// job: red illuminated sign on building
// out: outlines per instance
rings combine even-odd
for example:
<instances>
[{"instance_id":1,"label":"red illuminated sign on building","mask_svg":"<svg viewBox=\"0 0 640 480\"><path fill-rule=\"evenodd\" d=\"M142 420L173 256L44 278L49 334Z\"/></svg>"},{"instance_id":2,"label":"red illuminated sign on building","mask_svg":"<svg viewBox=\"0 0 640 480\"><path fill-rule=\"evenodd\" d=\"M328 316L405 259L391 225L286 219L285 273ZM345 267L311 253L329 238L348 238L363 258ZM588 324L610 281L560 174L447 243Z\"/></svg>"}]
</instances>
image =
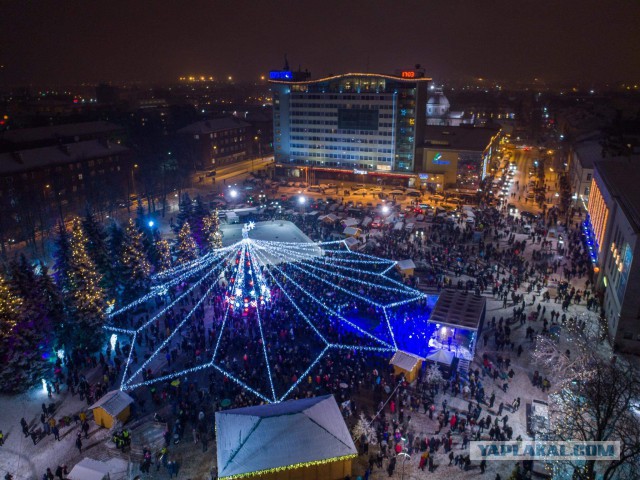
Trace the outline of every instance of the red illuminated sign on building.
<instances>
[{"instance_id":1,"label":"red illuminated sign on building","mask_svg":"<svg viewBox=\"0 0 640 480\"><path fill-rule=\"evenodd\" d=\"M416 76L416 72L414 71L402 71L401 73L401 77L404 78L415 78Z\"/></svg>"}]
</instances>

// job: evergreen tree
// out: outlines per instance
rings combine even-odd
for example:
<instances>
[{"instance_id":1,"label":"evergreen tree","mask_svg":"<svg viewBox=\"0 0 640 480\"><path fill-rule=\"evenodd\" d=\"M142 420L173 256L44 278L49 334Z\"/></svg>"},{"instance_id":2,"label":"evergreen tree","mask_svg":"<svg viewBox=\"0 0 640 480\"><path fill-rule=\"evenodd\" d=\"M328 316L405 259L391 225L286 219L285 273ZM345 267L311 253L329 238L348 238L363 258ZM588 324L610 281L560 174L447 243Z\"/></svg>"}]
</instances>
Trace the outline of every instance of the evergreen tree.
<instances>
[{"instance_id":1,"label":"evergreen tree","mask_svg":"<svg viewBox=\"0 0 640 480\"><path fill-rule=\"evenodd\" d=\"M158 239L156 242L156 250L158 254L157 256L156 271L161 272L170 269L172 266L172 259L171 255L170 246L168 242L164 239Z\"/></svg>"},{"instance_id":2,"label":"evergreen tree","mask_svg":"<svg viewBox=\"0 0 640 480\"><path fill-rule=\"evenodd\" d=\"M206 241L207 250L211 251L222 247L222 233L220 230L220 222L217 209L215 211L203 218L203 231Z\"/></svg>"},{"instance_id":3,"label":"evergreen tree","mask_svg":"<svg viewBox=\"0 0 640 480\"><path fill-rule=\"evenodd\" d=\"M105 318L105 306L104 292L100 285L101 277L93 262L87 253L86 246L87 239L82 228L81 221L76 217L72 224L70 240L71 254L68 268L65 273L66 281L66 288L62 290L68 319L72 322L72 333L70 339L74 347L86 347L93 352L97 351L101 346L103 337L102 328Z\"/></svg>"},{"instance_id":4,"label":"evergreen tree","mask_svg":"<svg viewBox=\"0 0 640 480\"><path fill-rule=\"evenodd\" d=\"M192 235L198 246L201 250L206 250L207 246L206 234L203 223L205 218L207 217L209 213L202 201L201 197L198 195L193 203L190 216L189 217L189 224L192 231Z\"/></svg>"},{"instance_id":5,"label":"evergreen tree","mask_svg":"<svg viewBox=\"0 0 640 480\"><path fill-rule=\"evenodd\" d=\"M113 291L109 293L112 295L111 299L122 298L122 282L119 281L122 276L123 269L120 260L120 253L123 247L124 231L115 221L108 226L108 248L111 267L110 266L111 273L115 278Z\"/></svg>"},{"instance_id":6,"label":"evergreen tree","mask_svg":"<svg viewBox=\"0 0 640 480\"><path fill-rule=\"evenodd\" d=\"M45 312L36 298L38 291L35 284L35 273L22 255L19 261L12 262L11 268L13 272L20 273L17 277L6 278L0 275L0 320L2 335L0 342L0 382L4 391L15 392L23 391L33 386L44 376L49 376L52 364L48 361L51 355L50 342L48 338ZM29 280L33 282L27 292L29 296L25 298L23 290L27 288ZM24 268L23 272L18 271L20 267Z\"/></svg>"},{"instance_id":7,"label":"evergreen tree","mask_svg":"<svg viewBox=\"0 0 640 480\"><path fill-rule=\"evenodd\" d=\"M150 281L150 275L151 267L145 255L143 244L143 235L137 227L131 218L124 232L120 262L122 269L123 295L123 300L125 304L133 300L148 289Z\"/></svg>"},{"instance_id":8,"label":"evergreen tree","mask_svg":"<svg viewBox=\"0 0 640 480\"><path fill-rule=\"evenodd\" d=\"M189 195L185 193L180 200L179 205L179 211L176 217L176 221L173 227L175 232L179 233L183 225L190 220L193 210L193 204L191 199Z\"/></svg>"},{"instance_id":9,"label":"evergreen tree","mask_svg":"<svg viewBox=\"0 0 640 480\"><path fill-rule=\"evenodd\" d=\"M0 271L0 338L3 342L10 337L15 326L18 323L23 301L12 289L5 275Z\"/></svg>"},{"instance_id":10,"label":"evergreen tree","mask_svg":"<svg viewBox=\"0 0 640 480\"><path fill-rule=\"evenodd\" d=\"M70 333L69 328L70 322L65 322L64 305L62 295L60 290L53 280L46 266L42 266L41 274L36 279L37 283L36 287L41 295L42 301L45 308L49 326L53 331L58 339L57 344L61 346L65 343L61 340L68 337Z\"/></svg>"},{"instance_id":11,"label":"evergreen tree","mask_svg":"<svg viewBox=\"0 0 640 480\"><path fill-rule=\"evenodd\" d=\"M53 254L54 260L54 277L61 289L65 287L66 281L64 277L65 273L68 270L71 253L69 235L63 223L59 223L57 227L57 233L54 242L54 250Z\"/></svg>"},{"instance_id":12,"label":"evergreen tree","mask_svg":"<svg viewBox=\"0 0 640 480\"><path fill-rule=\"evenodd\" d=\"M192 236L190 227L188 222L185 222L179 232L176 247L176 259L178 264L186 263L197 258L197 246Z\"/></svg>"},{"instance_id":13,"label":"evergreen tree","mask_svg":"<svg viewBox=\"0 0 640 480\"><path fill-rule=\"evenodd\" d=\"M112 288L110 282L111 278L111 264L109 256L109 252L107 242L107 234L102 224L98 222L91 210L87 209L85 216L82 221L82 226L87 238L87 253L95 264L98 270L103 277L103 286L108 290Z\"/></svg>"}]
</instances>

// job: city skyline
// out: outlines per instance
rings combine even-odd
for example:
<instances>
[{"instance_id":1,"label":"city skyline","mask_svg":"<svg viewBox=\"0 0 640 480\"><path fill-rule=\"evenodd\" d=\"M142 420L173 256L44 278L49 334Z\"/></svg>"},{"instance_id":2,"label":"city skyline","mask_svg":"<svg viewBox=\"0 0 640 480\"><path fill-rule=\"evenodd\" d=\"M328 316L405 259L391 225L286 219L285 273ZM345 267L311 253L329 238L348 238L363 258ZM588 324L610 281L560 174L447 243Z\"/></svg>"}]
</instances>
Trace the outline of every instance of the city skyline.
<instances>
[{"instance_id":1,"label":"city skyline","mask_svg":"<svg viewBox=\"0 0 640 480\"><path fill-rule=\"evenodd\" d=\"M310 69L314 77L350 71L390 72L420 64L433 78L482 77L510 81L530 81L537 78L544 82L583 81L599 82L632 81L640 76L634 49L640 42L640 34L633 23L640 15L640 4L620 1L608 2L604 9L596 1L534 2L495 2L489 7L471 2L324 2L321 9L308 2L191 2L187 5L162 0L151 3L127 3L118 1L103 3L65 2L65 10L54 2L4 4L0 27L7 35L0 56L0 85L51 84L110 81L170 81L189 74L208 74L220 79L257 80L271 69L282 67L286 53L292 68Z\"/></svg>"}]
</instances>

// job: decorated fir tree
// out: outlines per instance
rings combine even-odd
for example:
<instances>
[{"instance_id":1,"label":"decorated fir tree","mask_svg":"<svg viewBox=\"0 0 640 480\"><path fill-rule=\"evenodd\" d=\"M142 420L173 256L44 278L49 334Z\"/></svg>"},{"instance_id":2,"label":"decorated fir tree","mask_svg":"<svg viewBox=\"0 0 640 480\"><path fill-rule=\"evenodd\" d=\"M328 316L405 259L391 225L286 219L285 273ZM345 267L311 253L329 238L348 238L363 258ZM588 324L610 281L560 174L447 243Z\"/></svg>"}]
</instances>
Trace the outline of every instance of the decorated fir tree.
<instances>
[{"instance_id":1,"label":"decorated fir tree","mask_svg":"<svg viewBox=\"0 0 640 480\"><path fill-rule=\"evenodd\" d=\"M143 235L139 230L131 218L128 224L124 231L120 261L122 270L123 296L124 303L128 303L148 289L150 280L151 267L146 257L142 239Z\"/></svg>"},{"instance_id":2,"label":"decorated fir tree","mask_svg":"<svg viewBox=\"0 0 640 480\"><path fill-rule=\"evenodd\" d=\"M220 222L217 209L203 219L203 232L205 236L208 252L222 247L222 233L220 230Z\"/></svg>"},{"instance_id":3,"label":"decorated fir tree","mask_svg":"<svg viewBox=\"0 0 640 480\"><path fill-rule=\"evenodd\" d=\"M12 289L5 275L0 271L0 339L3 341L10 337L15 326L18 323L21 311L23 301Z\"/></svg>"},{"instance_id":4,"label":"decorated fir tree","mask_svg":"<svg viewBox=\"0 0 640 480\"><path fill-rule=\"evenodd\" d=\"M192 235L190 227L188 222L185 222L179 232L176 247L176 253L177 263L181 264L189 262L197 258L197 247Z\"/></svg>"},{"instance_id":5,"label":"decorated fir tree","mask_svg":"<svg viewBox=\"0 0 640 480\"><path fill-rule=\"evenodd\" d=\"M38 299L39 293L35 283L36 279L32 268L24 257L12 263L11 270L20 276L8 278L0 274L0 328L1 332L0 343L0 382L5 392L20 392L32 387L44 376L49 376L53 364L48 361L53 353L50 347L46 314ZM28 289L26 298L20 293Z\"/></svg>"},{"instance_id":6,"label":"decorated fir tree","mask_svg":"<svg viewBox=\"0 0 640 480\"><path fill-rule=\"evenodd\" d=\"M60 288L65 288L65 272L68 270L71 253L70 241L69 234L64 225L61 222L57 227L56 236L54 242L54 249L53 253L54 263L53 267L54 271L54 277Z\"/></svg>"},{"instance_id":7,"label":"decorated fir tree","mask_svg":"<svg viewBox=\"0 0 640 480\"><path fill-rule=\"evenodd\" d=\"M170 269L172 266L172 260L170 246L168 242L164 239L158 239L156 242L157 260L156 267L156 271L161 272Z\"/></svg>"},{"instance_id":8,"label":"decorated fir tree","mask_svg":"<svg viewBox=\"0 0 640 480\"><path fill-rule=\"evenodd\" d=\"M54 333L57 339L56 345L64 344L61 340L69 336L69 332L70 322L65 321L64 305L62 294L59 288L52 278L47 267L43 265L41 271L36 280L37 284L36 287L40 294L45 309L49 327Z\"/></svg>"},{"instance_id":9,"label":"decorated fir tree","mask_svg":"<svg viewBox=\"0 0 640 480\"><path fill-rule=\"evenodd\" d=\"M87 238L87 243L86 248L88 254L95 264L103 279L103 286L107 289L111 289L111 264L109 254L109 250L107 242L108 235L103 226L96 218L92 211L88 209L82 221L82 226Z\"/></svg>"},{"instance_id":10,"label":"decorated fir tree","mask_svg":"<svg viewBox=\"0 0 640 480\"><path fill-rule=\"evenodd\" d=\"M193 212L193 203L188 193L184 193L180 199L179 204L179 211L176 217L176 221L173 227L175 232L179 233L185 223L186 223L191 219Z\"/></svg>"},{"instance_id":11,"label":"decorated fir tree","mask_svg":"<svg viewBox=\"0 0 640 480\"><path fill-rule=\"evenodd\" d=\"M72 332L70 340L74 347L88 347L90 351L96 351L102 343L102 328L105 317L105 304L104 291L100 285L101 277L94 264L87 252L86 247L87 239L79 219L75 218L72 223L70 242L71 252L68 269L65 273L65 285L63 292L65 307L68 319L72 321Z\"/></svg>"}]
</instances>

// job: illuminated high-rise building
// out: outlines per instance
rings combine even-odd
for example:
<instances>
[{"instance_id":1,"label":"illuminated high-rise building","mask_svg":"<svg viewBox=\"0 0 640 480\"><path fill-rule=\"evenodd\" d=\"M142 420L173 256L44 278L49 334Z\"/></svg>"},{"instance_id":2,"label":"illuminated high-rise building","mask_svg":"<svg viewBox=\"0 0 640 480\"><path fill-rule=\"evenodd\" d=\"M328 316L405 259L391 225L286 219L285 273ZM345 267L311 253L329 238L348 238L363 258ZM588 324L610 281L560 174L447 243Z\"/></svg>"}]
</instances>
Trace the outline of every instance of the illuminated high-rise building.
<instances>
[{"instance_id":1,"label":"illuminated high-rise building","mask_svg":"<svg viewBox=\"0 0 640 480\"><path fill-rule=\"evenodd\" d=\"M312 80L307 72L293 72L286 70L271 71L270 77L274 98L274 148L276 165L291 176L313 175L327 178L344 173L346 179L360 179L364 176L390 176L411 178L415 176L417 149L422 146L428 83L431 79L425 77L422 70L398 71L395 75L367 73L349 73Z\"/></svg>"}]
</instances>

